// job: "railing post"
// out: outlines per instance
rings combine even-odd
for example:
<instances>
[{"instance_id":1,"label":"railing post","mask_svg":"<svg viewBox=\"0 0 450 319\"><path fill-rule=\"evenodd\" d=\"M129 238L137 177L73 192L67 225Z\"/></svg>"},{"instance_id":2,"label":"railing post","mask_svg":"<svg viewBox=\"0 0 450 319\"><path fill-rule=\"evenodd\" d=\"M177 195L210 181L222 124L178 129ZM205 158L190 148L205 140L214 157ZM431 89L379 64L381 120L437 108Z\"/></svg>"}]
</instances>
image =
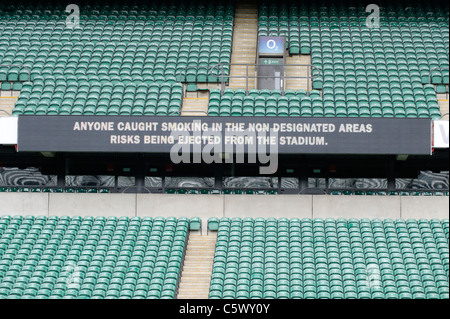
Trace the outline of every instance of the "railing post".
<instances>
[{"instance_id":1,"label":"railing post","mask_svg":"<svg viewBox=\"0 0 450 319\"><path fill-rule=\"evenodd\" d=\"M7 115L7 116L11 116L13 115L8 112L4 110L0 110L0 113L3 113Z\"/></svg>"},{"instance_id":2,"label":"railing post","mask_svg":"<svg viewBox=\"0 0 450 319\"><path fill-rule=\"evenodd\" d=\"M246 64L246 92L248 93L246 93L248 96L249 86L249 66L250 65Z\"/></svg>"},{"instance_id":3,"label":"railing post","mask_svg":"<svg viewBox=\"0 0 450 319\"><path fill-rule=\"evenodd\" d=\"M225 85L224 76L224 65L225 64L221 63L221 94L225 93L224 92Z\"/></svg>"},{"instance_id":4,"label":"railing post","mask_svg":"<svg viewBox=\"0 0 450 319\"><path fill-rule=\"evenodd\" d=\"M310 66L307 66L307 95L309 98L310 94L309 84L310 78ZM312 67L311 69L311 74L312 72Z\"/></svg>"},{"instance_id":5,"label":"railing post","mask_svg":"<svg viewBox=\"0 0 450 319\"><path fill-rule=\"evenodd\" d=\"M220 82L221 86L221 94L223 94L225 89L225 72L224 65L227 65L231 67L231 65L246 66L246 76L245 74L246 82L246 91L248 96L250 78L254 79L255 83L257 83L258 78L262 77L257 75L256 69L259 64L232 63L220 63L210 68L209 67L209 72L213 72L213 70L219 67L222 69L217 71L217 76L221 78ZM322 71L314 65L310 64L291 64L284 66L292 67L296 66L307 67L307 96L310 96L310 91L312 87L309 81L311 81L316 77L322 76ZM281 78L283 81L283 88L282 93L284 93L286 88L286 82L290 78L306 78L303 76L290 76L282 75ZM251 78L250 76L250 66L256 67ZM268 75L263 77L276 78L273 76ZM244 76L234 76L234 78L241 78ZM314 75L314 70L317 70L317 75ZM230 79L233 78L230 74ZM212 73L210 74L216 75L216 74Z\"/></svg>"},{"instance_id":6,"label":"railing post","mask_svg":"<svg viewBox=\"0 0 450 319\"><path fill-rule=\"evenodd\" d=\"M0 64L0 67L9 67L9 68L13 67L17 67L21 68L19 67L26 69L28 72L28 81L31 82L31 69L24 65L18 64ZM19 72L19 78L20 76L20 70Z\"/></svg>"}]
</instances>

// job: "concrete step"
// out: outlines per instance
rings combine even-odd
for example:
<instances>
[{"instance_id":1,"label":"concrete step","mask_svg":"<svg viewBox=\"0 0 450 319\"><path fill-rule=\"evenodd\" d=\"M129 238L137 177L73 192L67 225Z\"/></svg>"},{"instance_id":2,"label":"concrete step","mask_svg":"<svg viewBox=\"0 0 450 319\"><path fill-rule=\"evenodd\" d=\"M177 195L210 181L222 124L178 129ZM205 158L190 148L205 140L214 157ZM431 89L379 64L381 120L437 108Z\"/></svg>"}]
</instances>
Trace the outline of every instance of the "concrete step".
<instances>
[{"instance_id":1,"label":"concrete step","mask_svg":"<svg viewBox=\"0 0 450 319\"><path fill-rule=\"evenodd\" d=\"M208 108L209 98L185 98L184 97L181 111L181 115L184 116L206 116L207 114Z\"/></svg>"},{"instance_id":2,"label":"concrete step","mask_svg":"<svg viewBox=\"0 0 450 319\"><path fill-rule=\"evenodd\" d=\"M179 291L178 289L177 299L204 299L208 298L214 258L216 242L216 234L211 235L195 235L189 236L183 268L181 273Z\"/></svg>"},{"instance_id":3,"label":"concrete step","mask_svg":"<svg viewBox=\"0 0 450 319\"><path fill-rule=\"evenodd\" d=\"M208 236L210 235L205 235L205 238L203 238L198 235L197 234L194 238L194 236L190 236L190 240L192 240L192 242L196 242L196 241L200 242L211 241L216 241L216 238L214 237Z\"/></svg>"},{"instance_id":4,"label":"concrete step","mask_svg":"<svg viewBox=\"0 0 450 319\"><path fill-rule=\"evenodd\" d=\"M189 248L193 249L197 248L199 249L203 249L207 248L214 249L215 247L215 242L196 242L198 243L193 243L193 245Z\"/></svg>"},{"instance_id":5,"label":"concrete step","mask_svg":"<svg viewBox=\"0 0 450 319\"><path fill-rule=\"evenodd\" d=\"M235 60L242 59L249 59L251 58L256 61L256 55L255 57L256 51L256 46L253 47L249 49L243 49L239 48L233 49L232 54L234 54Z\"/></svg>"},{"instance_id":6,"label":"concrete step","mask_svg":"<svg viewBox=\"0 0 450 319\"><path fill-rule=\"evenodd\" d=\"M208 262L212 260L213 255L209 256L205 255L201 255L197 254L196 253L191 251L186 257L190 257L186 259L186 262L196 262L194 263ZM207 251L210 252L214 253L215 250L214 249L212 250ZM191 259L193 257L196 259Z\"/></svg>"},{"instance_id":7,"label":"concrete step","mask_svg":"<svg viewBox=\"0 0 450 319\"><path fill-rule=\"evenodd\" d=\"M200 290L200 289L193 287L191 288L183 288L183 291L180 291L180 293L183 292L181 293L188 294L186 293L198 294ZM209 292L209 287L207 287L202 289L204 294Z\"/></svg>"},{"instance_id":8,"label":"concrete step","mask_svg":"<svg viewBox=\"0 0 450 319\"><path fill-rule=\"evenodd\" d=\"M200 265L184 265L183 268L183 270L192 274L203 274L201 273L207 274L211 274L212 270L212 266Z\"/></svg>"},{"instance_id":9,"label":"concrete step","mask_svg":"<svg viewBox=\"0 0 450 319\"><path fill-rule=\"evenodd\" d=\"M0 106L0 117L7 116L8 116L12 115L13 107L4 107Z\"/></svg>"},{"instance_id":10,"label":"concrete step","mask_svg":"<svg viewBox=\"0 0 450 319\"><path fill-rule=\"evenodd\" d=\"M198 263L207 262L212 262L214 259L214 257L204 256L199 256L191 255L189 256L185 256L185 263L190 262Z\"/></svg>"},{"instance_id":11,"label":"concrete step","mask_svg":"<svg viewBox=\"0 0 450 319\"><path fill-rule=\"evenodd\" d=\"M201 282L205 282L205 281L209 282L212 272L204 272L203 276L201 273L185 273L180 281L181 282L191 283L194 282L198 281Z\"/></svg>"},{"instance_id":12,"label":"concrete step","mask_svg":"<svg viewBox=\"0 0 450 319\"><path fill-rule=\"evenodd\" d=\"M203 294L202 295L194 294L182 294L178 295L177 299L208 299L209 293L209 291L207 295Z\"/></svg>"},{"instance_id":13,"label":"concrete step","mask_svg":"<svg viewBox=\"0 0 450 319\"><path fill-rule=\"evenodd\" d=\"M201 291L208 294L210 286L209 282L205 284L195 283L190 284L184 283L183 282L184 287L182 291L180 292L185 293L186 293L193 290Z\"/></svg>"},{"instance_id":14,"label":"concrete step","mask_svg":"<svg viewBox=\"0 0 450 319\"><path fill-rule=\"evenodd\" d=\"M196 250L194 254L196 255L194 256L209 256L211 252L208 250L209 251L204 251ZM189 251L185 252L191 254L192 252L192 250L187 250Z\"/></svg>"},{"instance_id":15,"label":"concrete step","mask_svg":"<svg viewBox=\"0 0 450 319\"><path fill-rule=\"evenodd\" d=\"M15 90L9 91L10 90L4 91L6 90L0 90L0 97L18 97L20 95L20 91Z\"/></svg>"},{"instance_id":16,"label":"concrete step","mask_svg":"<svg viewBox=\"0 0 450 319\"><path fill-rule=\"evenodd\" d=\"M449 100L438 99L438 101L442 118L443 119L448 120L449 118Z\"/></svg>"},{"instance_id":17,"label":"concrete step","mask_svg":"<svg viewBox=\"0 0 450 319\"><path fill-rule=\"evenodd\" d=\"M195 288L197 284L198 286L199 287L209 289L211 277L211 272L208 276L204 276L202 277L197 275L194 279L194 277L185 278L187 279L180 281L180 288L182 283L183 290L184 289L186 289Z\"/></svg>"},{"instance_id":18,"label":"concrete step","mask_svg":"<svg viewBox=\"0 0 450 319\"><path fill-rule=\"evenodd\" d=\"M307 55L296 55L291 57L287 57L286 62L285 72L286 76L298 76L303 78L287 78L285 85L286 89L292 89L296 90L301 89L308 90L308 79L306 78L308 75L308 66L295 66L295 64L300 64L311 65L311 56ZM312 82L313 81L309 80L309 91L312 87ZM293 64L293 66L288 66Z\"/></svg>"},{"instance_id":19,"label":"concrete step","mask_svg":"<svg viewBox=\"0 0 450 319\"><path fill-rule=\"evenodd\" d=\"M192 281L194 280L186 281L180 281L180 286L184 287L182 289L185 291L189 289L195 289L202 290L200 289L209 290L211 277L210 279L210 274L209 277L205 277L204 279L206 280L202 281ZM180 292L181 292L181 288L180 288Z\"/></svg>"},{"instance_id":20,"label":"concrete step","mask_svg":"<svg viewBox=\"0 0 450 319\"><path fill-rule=\"evenodd\" d=\"M11 103L15 104L17 102L18 98L16 97L0 97L0 104L11 104Z\"/></svg>"},{"instance_id":21,"label":"concrete step","mask_svg":"<svg viewBox=\"0 0 450 319\"><path fill-rule=\"evenodd\" d=\"M185 261L184 266L190 267L194 266L198 266L200 268L211 268L212 266L211 262L214 260L200 260L202 261L196 260L187 260L189 261Z\"/></svg>"},{"instance_id":22,"label":"concrete step","mask_svg":"<svg viewBox=\"0 0 450 319\"><path fill-rule=\"evenodd\" d=\"M198 244L197 245L193 247L189 247L189 250L187 251L194 253L197 251L210 251L215 250L215 243L204 243L206 244L202 246Z\"/></svg>"},{"instance_id":23,"label":"concrete step","mask_svg":"<svg viewBox=\"0 0 450 319\"><path fill-rule=\"evenodd\" d=\"M208 114L206 114L203 112L183 112L185 113L180 115L183 116L197 116L195 117L202 116L208 116Z\"/></svg>"},{"instance_id":24,"label":"concrete step","mask_svg":"<svg viewBox=\"0 0 450 319\"><path fill-rule=\"evenodd\" d=\"M202 245L202 246L206 244L215 244L215 240L213 239L200 240L198 239L192 239L192 242L193 246L191 247L195 247L197 245Z\"/></svg>"},{"instance_id":25,"label":"concrete step","mask_svg":"<svg viewBox=\"0 0 450 319\"><path fill-rule=\"evenodd\" d=\"M185 277L179 282L182 282L189 285L192 284L197 284L195 283L203 284L207 283L208 285L210 282L210 278L208 277L202 277L194 276L196 277L190 276L192 277Z\"/></svg>"},{"instance_id":26,"label":"concrete step","mask_svg":"<svg viewBox=\"0 0 450 319\"><path fill-rule=\"evenodd\" d=\"M185 260L185 265L209 265L207 264L212 262L211 261L215 258L206 258L205 256L195 255L190 255L191 258L193 256L199 258L197 259L191 259ZM214 253L213 251L212 253Z\"/></svg>"},{"instance_id":27,"label":"concrete step","mask_svg":"<svg viewBox=\"0 0 450 319\"><path fill-rule=\"evenodd\" d=\"M8 97L2 96L0 98L0 116L7 116L11 115L15 105L18 99L17 97L13 97L9 96ZM12 91L2 91L2 95L6 94L4 93L6 92L10 93Z\"/></svg>"},{"instance_id":28,"label":"concrete step","mask_svg":"<svg viewBox=\"0 0 450 319\"><path fill-rule=\"evenodd\" d=\"M233 51L238 52L247 52L249 49L256 48L256 43L247 43L249 44L241 45L237 45L235 46Z\"/></svg>"},{"instance_id":29,"label":"concrete step","mask_svg":"<svg viewBox=\"0 0 450 319\"><path fill-rule=\"evenodd\" d=\"M201 278L206 277L204 278L211 277L212 273L212 270L196 271L191 270L193 269L188 269L187 272L189 272L189 276L191 276L191 279L194 275L196 279L197 278ZM183 276L187 275L185 274L184 273L184 269L183 271Z\"/></svg>"},{"instance_id":30,"label":"concrete step","mask_svg":"<svg viewBox=\"0 0 450 319\"><path fill-rule=\"evenodd\" d=\"M233 39L233 46L232 50L231 63L240 64L240 63L253 64L256 62L256 51L258 27L258 6L257 1L253 3L237 3L235 11L235 23ZM245 66L232 65L230 68L230 76L243 76L243 78L230 78L229 85L230 88L237 88L246 87L246 81L245 77L247 73ZM254 84L249 83L249 89L254 88ZM249 70L250 75L252 71Z\"/></svg>"},{"instance_id":31,"label":"concrete step","mask_svg":"<svg viewBox=\"0 0 450 319\"><path fill-rule=\"evenodd\" d=\"M209 287L208 289L202 288L204 289L191 289L184 291L179 291L179 295L178 295L177 299L208 299L209 295Z\"/></svg>"}]
</instances>

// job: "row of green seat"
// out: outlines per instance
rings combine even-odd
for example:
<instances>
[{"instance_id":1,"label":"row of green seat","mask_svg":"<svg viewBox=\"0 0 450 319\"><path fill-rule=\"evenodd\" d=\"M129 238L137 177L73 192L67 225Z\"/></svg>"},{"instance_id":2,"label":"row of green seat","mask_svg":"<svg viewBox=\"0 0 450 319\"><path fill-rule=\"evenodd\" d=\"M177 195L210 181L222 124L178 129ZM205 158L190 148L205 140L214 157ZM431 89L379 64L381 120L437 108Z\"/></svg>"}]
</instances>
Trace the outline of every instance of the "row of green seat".
<instances>
[{"instance_id":1,"label":"row of green seat","mask_svg":"<svg viewBox=\"0 0 450 319\"><path fill-rule=\"evenodd\" d=\"M205 63L211 65L223 62L228 64L231 60L231 49L234 15L234 3L225 0L214 4L194 1L187 1L179 6L166 0L153 4L134 4L130 6L122 3L110 4L106 2L102 4L84 3L80 12L79 27L71 28L66 25L67 16L64 5L58 4L44 5L37 3L0 4L0 82L21 82L33 80L37 77L76 75L119 76L153 76L159 80L177 81L177 75L183 72L186 67Z\"/></svg>"},{"instance_id":2,"label":"row of green seat","mask_svg":"<svg viewBox=\"0 0 450 319\"><path fill-rule=\"evenodd\" d=\"M436 90L444 94L449 83L449 48L448 5L441 3L431 6L421 0L407 4L394 5L389 3L380 4L380 27L368 27L365 22L369 14L364 5L355 5L349 2L332 3L308 1L300 3L289 1L276 2L262 1L259 5L259 35L286 36L290 54L310 54L313 67L313 89L324 89L324 103L336 102L336 93L327 93L325 90L345 89L341 94L345 100L349 93L347 89L353 89L359 84L378 93L362 92L366 99L356 104L364 106L363 116L375 115L365 109L368 103L381 104L382 116L417 117L439 118ZM410 87L415 91L420 91L421 98L426 96L426 100L410 100ZM423 93L425 84L438 85L429 95ZM387 90L387 100L383 101L382 89ZM415 103L418 109L408 111ZM397 110L403 104L406 108Z\"/></svg>"},{"instance_id":3,"label":"row of green seat","mask_svg":"<svg viewBox=\"0 0 450 319\"><path fill-rule=\"evenodd\" d=\"M113 84L107 81L70 80L63 78L50 79L37 79L32 82L26 82L22 88L19 98L13 110L13 115L116 115L179 115L181 108L183 96L181 83L169 82L155 82L150 84L143 82L117 83Z\"/></svg>"},{"instance_id":4,"label":"row of green seat","mask_svg":"<svg viewBox=\"0 0 450 319\"><path fill-rule=\"evenodd\" d=\"M449 299L449 220L410 220L328 219L244 218L213 218L208 221L208 229L217 231L217 240L209 298L215 299L273 299L434 299Z\"/></svg>"},{"instance_id":5,"label":"row of green seat","mask_svg":"<svg viewBox=\"0 0 450 319\"><path fill-rule=\"evenodd\" d=\"M233 90L228 89L221 95L219 90L211 90L208 111L209 116L267 116L344 117L384 117L433 118L437 119L442 118L434 87L426 91L422 88L404 94L404 98L393 90L383 90L371 89L363 91L359 89L331 89L327 87L321 92L312 89L308 97L304 90L286 90L283 96L279 90L272 93L267 90L250 90L248 96L243 89Z\"/></svg>"},{"instance_id":6,"label":"row of green seat","mask_svg":"<svg viewBox=\"0 0 450 319\"><path fill-rule=\"evenodd\" d=\"M32 298L45 299L117 299L138 299L157 298L174 299L177 290L180 270L190 221L186 218L170 218L86 217L1 216L0 221L0 299L28 299Z\"/></svg>"},{"instance_id":7,"label":"row of green seat","mask_svg":"<svg viewBox=\"0 0 450 319\"><path fill-rule=\"evenodd\" d=\"M340 40L347 41L346 36L352 37L346 33L349 29L357 35L348 41L350 45L358 42L360 36L370 44L372 35L375 41L392 41L396 43L403 41L414 41L419 44L433 42L437 49L444 48L448 43L448 17L447 13L448 6L442 3L437 3L434 7L424 7L428 4L418 1L405 5L394 6L386 3L380 6L380 28L367 28L366 21L368 14L364 5L355 6L347 2L336 4L309 2L298 3L290 2L273 3L265 1L260 3L259 10L259 35L287 35L287 41L292 53L310 54L312 48L321 37L325 38L334 34L340 35L335 38L339 44ZM432 46L433 50L429 53L445 53L445 51L438 51Z\"/></svg>"}]
</instances>

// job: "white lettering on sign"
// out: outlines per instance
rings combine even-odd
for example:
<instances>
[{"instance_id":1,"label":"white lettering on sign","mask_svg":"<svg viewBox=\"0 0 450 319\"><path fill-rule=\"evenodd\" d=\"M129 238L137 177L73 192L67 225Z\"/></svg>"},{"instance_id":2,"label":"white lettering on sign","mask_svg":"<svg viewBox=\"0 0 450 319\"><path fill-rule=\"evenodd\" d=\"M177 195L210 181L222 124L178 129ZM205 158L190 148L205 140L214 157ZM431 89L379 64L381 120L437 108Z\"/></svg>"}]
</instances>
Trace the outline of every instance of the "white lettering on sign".
<instances>
[{"instance_id":1,"label":"white lettering on sign","mask_svg":"<svg viewBox=\"0 0 450 319\"><path fill-rule=\"evenodd\" d=\"M14 145L18 143L18 117L0 117L0 146L1 144L8 145Z\"/></svg>"},{"instance_id":2,"label":"white lettering on sign","mask_svg":"<svg viewBox=\"0 0 450 319\"><path fill-rule=\"evenodd\" d=\"M433 140L433 147L436 148L449 148L449 121L439 120L438 121L434 121Z\"/></svg>"}]
</instances>

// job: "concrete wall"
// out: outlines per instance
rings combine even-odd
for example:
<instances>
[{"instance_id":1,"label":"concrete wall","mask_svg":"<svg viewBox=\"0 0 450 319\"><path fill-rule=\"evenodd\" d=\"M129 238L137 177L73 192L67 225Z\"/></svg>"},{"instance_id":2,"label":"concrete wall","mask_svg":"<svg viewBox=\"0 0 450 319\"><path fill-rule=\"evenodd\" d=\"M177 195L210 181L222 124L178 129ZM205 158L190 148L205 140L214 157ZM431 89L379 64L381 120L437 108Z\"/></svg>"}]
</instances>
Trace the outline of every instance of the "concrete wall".
<instances>
[{"instance_id":1,"label":"concrete wall","mask_svg":"<svg viewBox=\"0 0 450 319\"><path fill-rule=\"evenodd\" d=\"M382 219L391 218L400 218L401 206L401 201L400 196L387 197L379 196L314 196L313 201L313 218L344 218L348 219L353 218L361 218L361 216L366 216L370 218L378 218Z\"/></svg>"},{"instance_id":2,"label":"concrete wall","mask_svg":"<svg viewBox=\"0 0 450 319\"><path fill-rule=\"evenodd\" d=\"M136 216L147 216L156 217L160 216L173 217L199 217L202 221L202 233L207 234L207 220L211 217L223 217L223 212L224 200L222 195L177 195L167 194L163 195L159 194L138 194L136 202Z\"/></svg>"},{"instance_id":3,"label":"concrete wall","mask_svg":"<svg viewBox=\"0 0 450 319\"><path fill-rule=\"evenodd\" d=\"M226 195L224 198L224 205L223 216L228 217L240 217L244 216L253 218L260 217L265 218L279 216L279 217L292 218L296 217L299 218L312 218L312 209L313 195L292 196L288 195L270 196L244 196Z\"/></svg>"},{"instance_id":4,"label":"concrete wall","mask_svg":"<svg viewBox=\"0 0 450 319\"><path fill-rule=\"evenodd\" d=\"M41 215L48 216L49 197L48 194L34 193L0 193L0 215Z\"/></svg>"},{"instance_id":5,"label":"concrete wall","mask_svg":"<svg viewBox=\"0 0 450 319\"><path fill-rule=\"evenodd\" d=\"M415 219L425 218L430 219L449 219L449 196L441 197L435 197L431 196L421 197L411 196L413 197L401 197L401 218L406 219L412 218Z\"/></svg>"},{"instance_id":6,"label":"concrete wall","mask_svg":"<svg viewBox=\"0 0 450 319\"><path fill-rule=\"evenodd\" d=\"M442 219L449 218L449 197L419 196L402 197L396 196L346 196L312 195L245 196L235 195L179 195L145 194L87 194L17 193L0 193L0 215L89 216L147 216L200 217L203 221L203 230L205 230L207 219L211 217L246 217L329 218L401 218L405 219L412 218Z\"/></svg>"},{"instance_id":7,"label":"concrete wall","mask_svg":"<svg viewBox=\"0 0 450 319\"><path fill-rule=\"evenodd\" d=\"M136 216L136 195L132 194L71 194L60 193L56 194L52 193L49 196L49 206L48 211L49 215L60 216L101 216L103 215L121 217L121 216L130 217Z\"/></svg>"}]
</instances>

